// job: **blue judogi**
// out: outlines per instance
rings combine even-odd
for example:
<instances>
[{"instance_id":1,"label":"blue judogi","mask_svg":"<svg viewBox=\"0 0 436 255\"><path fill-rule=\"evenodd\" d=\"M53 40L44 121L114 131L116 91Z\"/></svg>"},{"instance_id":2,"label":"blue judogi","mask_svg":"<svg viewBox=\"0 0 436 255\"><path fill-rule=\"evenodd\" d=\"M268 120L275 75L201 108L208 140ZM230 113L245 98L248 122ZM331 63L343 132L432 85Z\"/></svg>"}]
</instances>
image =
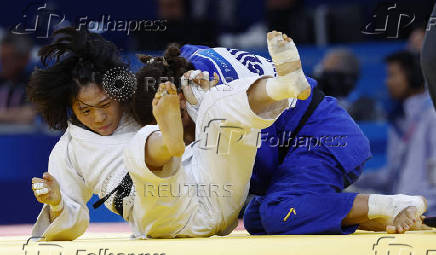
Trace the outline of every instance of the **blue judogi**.
<instances>
[{"instance_id":1,"label":"blue judogi","mask_svg":"<svg viewBox=\"0 0 436 255\"><path fill-rule=\"evenodd\" d=\"M251 180L250 193L256 195L246 208L244 215L244 226L252 234L348 234L354 232L358 225L343 227L341 222L351 209L356 193L342 193L343 189L355 181L361 173L364 164L371 156L368 140L345 110L338 106L335 98L327 96L323 99L294 140L289 141L290 134L295 128L306 111L312 96L308 99L303 101L297 100L295 107L287 109L272 126L263 130L261 135L262 145L258 150ZM216 72L232 79L244 78L248 75L255 75L270 74L275 72L273 64L269 60L265 61L262 57L241 51L229 49L211 49L201 46L185 45L182 49L182 55L194 64L195 68L211 73ZM282 163L279 163L278 151L279 146L287 143L291 145ZM307 78L313 90L317 85L315 80ZM233 59L227 55L227 51L238 52ZM242 62L246 70L240 69ZM226 53L218 56L222 52Z\"/></svg>"}]
</instances>

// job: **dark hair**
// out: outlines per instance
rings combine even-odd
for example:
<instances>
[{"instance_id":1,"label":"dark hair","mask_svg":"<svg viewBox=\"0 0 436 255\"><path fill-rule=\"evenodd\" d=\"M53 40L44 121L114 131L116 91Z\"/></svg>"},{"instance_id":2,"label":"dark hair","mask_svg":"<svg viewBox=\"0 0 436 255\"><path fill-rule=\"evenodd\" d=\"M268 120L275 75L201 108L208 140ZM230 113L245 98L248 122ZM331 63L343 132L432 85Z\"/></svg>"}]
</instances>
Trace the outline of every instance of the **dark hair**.
<instances>
[{"instance_id":1,"label":"dark hair","mask_svg":"<svg viewBox=\"0 0 436 255\"><path fill-rule=\"evenodd\" d=\"M163 56L155 57L144 55L138 55L140 61L146 64L136 73L137 83L137 90L131 101L131 111L135 120L141 125L148 125L155 122L152 113L152 101L156 92L160 82L164 82L168 80L174 83L178 90L180 90L180 79L185 72L194 69L194 66L188 61L184 57L180 56L180 47L176 44L170 44L165 51Z\"/></svg>"},{"instance_id":2,"label":"dark hair","mask_svg":"<svg viewBox=\"0 0 436 255\"><path fill-rule=\"evenodd\" d=\"M37 69L33 72L27 89L28 97L50 127L57 130L63 130L67 128L67 122L73 115L71 109L72 100L76 97L81 87L94 83L101 87L103 74L111 68L121 66L127 66L122 61L118 50L116 46L99 35L85 30L79 31L72 27L67 27L54 32L53 35L58 37L54 42L41 48L37 54L41 57L41 61L46 68L42 69Z\"/></svg>"},{"instance_id":3,"label":"dark hair","mask_svg":"<svg viewBox=\"0 0 436 255\"><path fill-rule=\"evenodd\" d=\"M408 82L411 89L420 89L424 88L424 78L422 73L420 64L419 60L419 56L416 55L406 50L402 50L387 56L384 60L389 64L398 63L404 71Z\"/></svg>"}]
</instances>

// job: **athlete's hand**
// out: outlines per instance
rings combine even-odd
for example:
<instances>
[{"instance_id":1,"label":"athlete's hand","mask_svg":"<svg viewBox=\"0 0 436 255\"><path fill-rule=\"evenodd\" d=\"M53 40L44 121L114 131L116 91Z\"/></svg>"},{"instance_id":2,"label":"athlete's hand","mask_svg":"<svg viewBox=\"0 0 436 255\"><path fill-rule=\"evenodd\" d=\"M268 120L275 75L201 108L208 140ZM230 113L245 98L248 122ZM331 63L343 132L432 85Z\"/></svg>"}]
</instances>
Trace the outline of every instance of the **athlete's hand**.
<instances>
[{"instance_id":1,"label":"athlete's hand","mask_svg":"<svg viewBox=\"0 0 436 255\"><path fill-rule=\"evenodd\" d=\"M209 72L206 71L202 72L199 70L192 70L185 72L181 78L181 88L183 92L185 99L192 105L197 105L203 96L205 92L209 90L219 82L219 77L217 73L212 74L214 76L213 80L209 80ZM201 90L196 89L197 93L193 93L193 89L195 87L201 88Z\"/></svg>"},{"instance_id":2,"label":"athlete's hand","mask_svg":"<svg viewBox=\"0 0 436 255\"><path fill-rule=\"evenodd\" d=\"M58 206L61 201L61 197L60 188L59 184L54 177L47 172L44 172L43 179L36 177L32 178L32 189L36 198L38 202L46 204L53 206Z\"/></svg>"}]
</instances>

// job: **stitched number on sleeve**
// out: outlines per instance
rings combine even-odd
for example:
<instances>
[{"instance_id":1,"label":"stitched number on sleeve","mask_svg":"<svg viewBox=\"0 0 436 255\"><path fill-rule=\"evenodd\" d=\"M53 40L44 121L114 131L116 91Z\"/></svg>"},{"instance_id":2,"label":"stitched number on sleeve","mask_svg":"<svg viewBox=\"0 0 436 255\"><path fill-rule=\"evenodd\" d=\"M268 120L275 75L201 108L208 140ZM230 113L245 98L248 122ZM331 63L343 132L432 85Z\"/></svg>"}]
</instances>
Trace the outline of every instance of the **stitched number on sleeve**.
<instances>
[{"instance_id":1,"label":"stitched number on sleeve","mask_svg":"<svg viewBox=\"0 0 436 255\"><path fill-rule=\"evenodd\" d=\"M234 55L236 60L237 60L246 67L249 71L257 74L262 75L264 74L264 71L262 67L262 62L254 55L244 51L242 51L235 49L226 49L228 50L230 54Z\"/></svg>"}]
</instances>

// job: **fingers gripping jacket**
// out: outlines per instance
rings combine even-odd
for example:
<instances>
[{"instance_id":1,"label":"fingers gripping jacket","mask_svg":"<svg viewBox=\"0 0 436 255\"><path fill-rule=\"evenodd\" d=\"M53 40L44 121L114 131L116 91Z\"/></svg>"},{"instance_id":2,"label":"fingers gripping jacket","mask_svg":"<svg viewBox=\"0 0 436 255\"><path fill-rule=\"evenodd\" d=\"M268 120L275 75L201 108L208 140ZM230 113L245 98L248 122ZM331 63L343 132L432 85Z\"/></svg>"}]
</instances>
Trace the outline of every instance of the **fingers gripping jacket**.
<instances>
[{"instance_id":1,"label":"fingers gripping jacket","mask_svg":"<svg viewBox=\"0 0 436 255\"><path fill-rule=\"evenodd\" d=\"M189 78L185 78L183 75L181 78L181 84L182 88L185 87L189 87L189 88L192 92L192 93L196 100L195 101L187 99L186 108L188 113L191 117L194 122L196 121L197 117L198 110L202 100L207 90L202 89L199 84L198 84L194 81L201 72L203 74L203 79L209 81L209 73L206 71L202 72L200 70L196 70L191 72Z\"/></svg>"}]
</instances>

